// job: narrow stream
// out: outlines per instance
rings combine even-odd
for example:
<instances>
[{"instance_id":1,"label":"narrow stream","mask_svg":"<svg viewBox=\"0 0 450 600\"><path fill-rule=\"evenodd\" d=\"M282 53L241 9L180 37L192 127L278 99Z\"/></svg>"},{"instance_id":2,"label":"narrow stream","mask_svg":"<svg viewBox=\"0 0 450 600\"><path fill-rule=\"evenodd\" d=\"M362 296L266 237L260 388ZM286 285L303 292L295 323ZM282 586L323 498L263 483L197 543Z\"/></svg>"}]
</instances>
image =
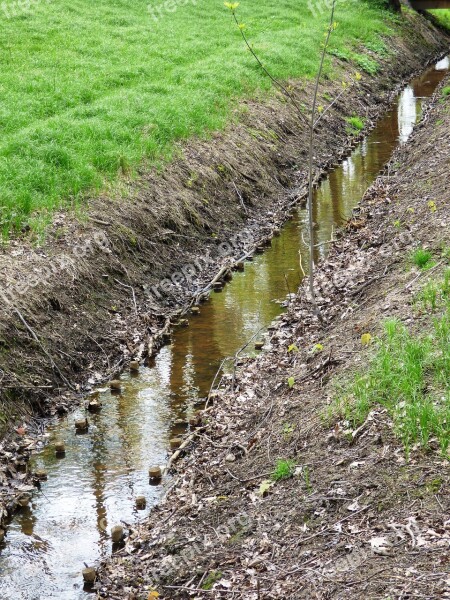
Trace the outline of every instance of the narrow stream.
<instances>
[{"instance_id":1,"label":"narrow stream","mask_svg":"<svg viewBox=\"0 0 450 600\"><path fill-rule=\"evenodd\" d=\"M169 438L183 430L176 421L185 419L198 400L207 394L214 376L223 358L232 355L259 329L265 327L282 312L287 293L296 291L301 281L298 256L299 249L304 256L303 265L307 263L307 250L303 244L301 234L306 218L305 209L299 209L264 254L255 256L222 292L212 294L210 300L201 306L199 315L191 316L189 326L175 330L171 345L163 347L150 367L143 367L137 376L124 375L122 395L102 394L103 410L90 418L91 426L86 435L75 435L74 422L81 411L59 420L49 430L49 444L33 460L33 468L44 468L49 478L35 494L29 507L21 509L11 523L5 543L0 546L0 598L7 600L74 600L92 598L83 588L81 573L84 562L91 564L111 553L110 527L123 521L133 523L143 519L160 496L161 487L148 484L148 466L166 463ZM343 163L331 173L316 192L316 243L329 240L332 232L344 222L398 145L406 142L421 113L422 98L430 97L449 69L449 59L445 58L409 84L375 128ZM66 453L64 458L56 459L51 441L65 439ZM148 507L138 512L134 507L137 495L145 495ZM316 261L326 252L326 244L317 247Z\"/></svg>"}]
</instances>

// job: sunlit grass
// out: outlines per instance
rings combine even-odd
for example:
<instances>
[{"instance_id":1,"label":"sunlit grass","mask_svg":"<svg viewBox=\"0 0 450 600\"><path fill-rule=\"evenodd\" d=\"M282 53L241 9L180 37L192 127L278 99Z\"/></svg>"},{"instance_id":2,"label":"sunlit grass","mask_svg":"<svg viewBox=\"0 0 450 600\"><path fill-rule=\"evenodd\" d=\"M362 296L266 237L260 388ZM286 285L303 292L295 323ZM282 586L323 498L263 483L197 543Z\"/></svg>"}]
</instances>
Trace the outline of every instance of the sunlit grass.
<instances>
[{"instance_id":1,"label":"sunlit grass","mask_svg":"<svg viewBox=\"0 0 450 600\"><path fill-rule=\"evenodd\" d=\"M169 157L175 141L223 127L240 97L254 95L256 90L269 90L269 83L244 47L239 32L233 25L230 13L219 0L187 1L169 3L170 12L163 7L156 21L148 10L148 0L125 0L89 2L85 0L36 0L29 11L15 8L8 1L0 11L1 28L0 39L1 96L0 113L0 228L5 237L28 222L33 228L41 227L57 207L76 205L88 192L94 194L121 175L132 176L143 162L152 165ZM328 16L326 12L316 18L309 10L307 2L263 1L257 2L243 1L239 8L239 19L245 22L253 48L277 78L312 77L317 67L319 50ZM366 46L385 52L386 46L379 36L389 34L394 18L384 11L362 0L350 0L338 5L336 19L339 25L332 38L332 50L338 53L353 50L363 57Z\"/></svg>"},{"instance_id":2,"label":"sunlit grass","mask_svg":"<svg viewBox=\"0 0 450 600\"><path fill-rule=\"evenodd\" d=\"M356 426L364 422L370 410L377 405L385 406L393 419L394 427L408 452L416 442L426 448L432 439L437 441L443 454L447 453L450 443L450 324L449 273L447 269L441 282L429 282L417 296L416 303L429 313L429 331L422 334L413 334L398 320L387 320L384 325L384 334L378 342L377 348L366 369L357 373L346 383L329 410L328 419L338 415ZM438 309L440 314L433 316Z\"/></svg>"}]
</instances>

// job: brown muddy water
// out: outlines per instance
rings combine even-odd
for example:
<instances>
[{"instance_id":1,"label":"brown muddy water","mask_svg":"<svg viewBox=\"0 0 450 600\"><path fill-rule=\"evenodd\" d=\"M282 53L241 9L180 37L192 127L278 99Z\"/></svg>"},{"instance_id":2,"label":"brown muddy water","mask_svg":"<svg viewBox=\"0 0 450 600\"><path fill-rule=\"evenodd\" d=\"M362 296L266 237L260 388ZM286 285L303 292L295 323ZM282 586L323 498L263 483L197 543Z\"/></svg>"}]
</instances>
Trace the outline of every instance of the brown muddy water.
<instances>
[{"instance_id":1,"label":"brown muddy water","mask_svg":"<svg viewBox=\"0 0 450 600\"><path fill-rule=\"evenodd\" d=\"M302 240L307 213L301 208L284 227L280 236L273 239L271 248L246 264L245 272L237 274L221 293L215 293L201 306L199 315L190 317L188 327L175 329L171 344L162 348L150 366L143 367L137 376L124 375L122 395L101 394L103 408L99 414L90 416L91 426L86 435L75 435L74 422L82 410L52 424L48 430L48 444L33 458L32 467L46 469L49 478L34 495L31 504L16 515L8 530L5 543L0 546L0 599L5 600L77 600L91 597L83 588L81 573L84 561L90 565L112 553L109 529L122 521L132 524L144 519L153 505L158 501L165 487L149 485L148 466L167 462L168 440L183 429L175 422L191 413L199 399L205 396L223 359L235 354L252 336L283 312L287 295L296 291L301 281L298 252L303 254L303 265L307 265L307 250ZM333 231L344 222L398 145L406 142L421 113L422 99L430 96L448 71L450 61L446 58L409 84L375 128L340 166L330 173L317 191L315 200L316 244L329 240ZM66 440L65 458L55 458L53 443L57 439ZM147 509L139 512L134 508L137 495L144 495L147 500ZM327 253L327 244L317 246L317 260Z\"/></svg>"}]
</instances>

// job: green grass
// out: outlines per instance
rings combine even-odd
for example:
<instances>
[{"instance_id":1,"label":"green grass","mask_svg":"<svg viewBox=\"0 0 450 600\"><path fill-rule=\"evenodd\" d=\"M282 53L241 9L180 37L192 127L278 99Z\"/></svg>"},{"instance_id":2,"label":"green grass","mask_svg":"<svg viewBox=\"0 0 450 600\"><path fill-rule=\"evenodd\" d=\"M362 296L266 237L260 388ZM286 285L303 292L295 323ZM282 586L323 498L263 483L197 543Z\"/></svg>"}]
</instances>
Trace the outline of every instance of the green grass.
<instances>
[{"instance_id":1,"label":"green grass","mask_svg":"<svg viewBox=\"0 0 450 600\"><path fill-rule=\"evenodd\" d=\"M205 579L202 585L202 589L205 590L211 590L216 582L220 580L222 577L222 573L218 571L211 571Z\"/></svg>"},{"instance_id":2,"label":"green grass","mask_svg":"<svg viewBox=\"0 0 450 600\"><path fill-rule=\"evenodd\" d=\"M0 40L1 95L0 118L0 230L5 237L27 224L40 231L58 207L80 207L80 200L111 186L119 177L136 175L138 167L147 168L170 158L175 142L223 127L236 107L238 98L253 96L259 90L268 91L269 83L245 48L228 11L220 0L177 2L173 12L164 11L156 21L147 10L148 0L89 1L85 0L44 0L31 3L31 9L10 17L0 8L1 29ZM255 50L275 76L282 79L314 76L318 65L319 51L328 14L315 18L304 3L262 1L250 3L243 1L238 10L239 20L245 22L247 34ZM393 18L389 13L362 0L350 0L338 5L336 20L339 25L332 38L332 52L355 52L364 58L364 46L382 48L380 37L393 33ZM333 76L329 57L326 76ZM12 2L4 5L11 14Z\"/></svg>"},{"instance_id":3,"label":"green grass","mask_svg":"<svg viewBox=\"0 0 450 600\"><path fill-rule=\"evenodd\" d=\"M433 10L429 11L434 17L441 26L446 29L450 29L450 10L445 10L439 9L441 10Z\"/></svg>"},{"instance_id":4,"label":"green grass","mask_svg":"<svg viewBox=\"0 0 450 600\"><path fill-rule=\"evenodd\" d=\"M428 250L422 248L418 248L411 253L411 260L414 265L421 269L425 269L431 267L432 252Z\"/></svg>"},{"instance_id":5,"label":"green grass","mask_svg":"<svg viewBox=\"0 0 450 600\"><path fill-rule=\"evenodd\" d=\"M349 132L354 133L361 132L364 128L364 120L359 117L355 116L350 117L346 118L346 120L349 126Z\"/></svg>"},{"instance_id":6,"label":"green grass","mask_svg":"<svg viewBox=\"0 0 450 600\"><path fill-rule=\"evenodd\" d=\"M292 477L296 465L295 461L291 460L286 460L282 459L277 461L275 469L271 476L273 481L278 481Z\"/></svg>"},{"instance_id":7,"label":"green grass","mask_svg":"<svg viewBox=\"0 0 450 600\"><path fill-rule=\"evenodd\" d=\"M450 96L450 86L445 86L442 90L442 97L446 98L446 97Z\"/></svg>"},{"instance_id":8,"label":"green grass","mask_svg":"<svg viewBox=\"0 0 450 600\"><path fill-rule=\"evenodd\" d=\"M414 299L414 303L416 307L420 307L425 312L429 311L434 312L443 307L450 302L450 268L447 268L444 274L443 280L439 282L432 280L428 282L416 296Z\"/></svg>"},{"instance_id":9,"label":"green grass","mask_svg":"<svg viewBox=\"0 0 450 600\"><path fill-rule=\"evenodd\" d=\"M431 438L436 439L443 454L447 453L450 442L450 303L449 299L450 273L448 269L441 283L434 289L428 283L417 300L434 312L439 306L443 311L436 317L429 315L429 332L414 335L398 320L386 320L384 336L378 341L377 350L366 369L356 374L339 395L330 411L329 417L339 415L357 426L364 421L372 407L379 405L385 406L393 419L395 430L408 452L415 443L428 447Z\"/></svg>"}]
</instances>

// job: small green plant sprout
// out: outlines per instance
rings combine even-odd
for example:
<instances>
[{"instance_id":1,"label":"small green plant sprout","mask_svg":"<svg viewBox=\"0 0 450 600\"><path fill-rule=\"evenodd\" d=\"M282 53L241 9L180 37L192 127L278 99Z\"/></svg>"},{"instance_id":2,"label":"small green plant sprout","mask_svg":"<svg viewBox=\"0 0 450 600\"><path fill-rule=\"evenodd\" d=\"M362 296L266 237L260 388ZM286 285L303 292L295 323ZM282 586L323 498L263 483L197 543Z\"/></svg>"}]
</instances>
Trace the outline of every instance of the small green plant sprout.
<instances>
[{"instance_id":1,"label":"small green plant sprout","mask_svg":"<svg viewBox=\"0 0 450 600\"><path fill-rule=\"evenodd\" d=\"M411 255L411 259L414 265L421 269L429 268L432 255L431 251L425 249L420 247L413 251Z\"/></svg>"},{"instance_id":2,"label":"small green plant sprout","mask_svg":"<svg viewBox=\"0 0 450 600\"><path fill-rule=\"evenodd\" d=\"M287 479L292 477L294 473L296 464L294 460L281 459L277 461L275 469L271 477L274 482L281 481L279 480Z\"/></svg>"},{"instance_id":3,"label":"small green plant sprout","mask_svg":"<svg viewBox=\"0 0 450 600\"><path fill-rule=\"evenodd\" d=\"M310 476L310 472L309 468L306 464L302 469L303 477L304 480L308 491L310 493L312 492L312 488Z\"/></svg>"},{"instance_id":4,"label":"small green plant sprout","mask_svg":"<svg viewBox=\"0 0 450 600\"><path fill-rule=\"evenodd\" d=\"M298 353L299 351L298 347L294 344L290 344L288 348L288 353L292 353L293 352Z\"/></svg>"},{"instance_id":5,"label":"small green plant sprout","mask_svg":"<svg viewBox=\"0 0 450 600\"><path fill-rule=\"evenodd\" d=\"M445 86L442 90L442 97L445 98L449 96L450 96L450 86Z\"/></svg>"},{"instance_id":6,"label":"small green plant sprout","mask_svg":"<svg viewBox=\"0 0 450 600\"><path fill-rule=\"evenodd\" d=\"M407 212L411 214L414 214L415 213L415 209L411 207L408 207Z\"/></svg>"},{"instance_id":7,"label":"small green plant sprout","mask_svg":"<svg viewBox=\"0 0 450 600\"><path fill-rule=\"evenodd\" d=\"M429 282L418 294L416 300L420 302L425 310L430 309L433 313L437 309L439 298L439 290L437 285L433 282Z\"/></svg>"},{"instance_id":8,"label":"small green plant sprout","mask_svg":"<svg viewBox=\"0 0 450 600\"><path fill-rule=\"evenodd\" d=\"M442 246L441 254L441 258L448 262L450 262L450 246L444 246L446 245Z\"/></svg>"},{"instance_id":9,"label":"small green plant sprout","mask_svg":"<svg viewBox=\"0 0 450 600\"><path fill-rule=\"evenodd\" d=\"M395 220L393 224L395 228L400 229L401 227L401 220Z\"/></svg>"},{"instance_id":10,"label":"small green plant sprout","mask_svg":"<svg viewBox=\"0 0 450 600\"><path fill-rule=\"evenodd\" d=\"M353 134L361 132L364 128L364 120L357 116L351 116L353 117L348 117L345 119L348 124L349 127L347 129L348 133Z\"/></svg>"},{"instance_id":11,"label":"small green plant sprout","mask_svg":"<svg viewBox=\"0 0 450 600\"><path fill-rule=\"evenodd\" d=\"M432 200L431 200L429 201L428 201L427 205L429 209L432 213L436 212L437 210L436 202Z\"/></svg>"},{"instance_id":12,"label":"small green plant sprout","mask_svg":"<svg viewBox=\"0 0 450 600\"><path fill-rule=\"evenodd\" d=\"M291 436L295 429L295 425L294 425L290 423L285 423L283 426L283 434L285 438L289 438Z\"/></svg>"},{"instance_id":13,"label":"small green plant sprout","mask_svg":"<svg viewBox=\"0 0 450 600\"><path fill-rule=\"evenodd\" d=\"M312 349L312 353L318 353L323 351L324 347L321 343L318 343L314 345Z\"/></svg>"},{"instance_id":14,"label":"small green plant sprout","mask_svg":"<svg viewBox=\"0 0 450 600\"><path fill-rule=\"evenodd\" d=\"M435 312L439 308L443 306L450 301L450 268L447 268L444 274L443 280L439 282L433 281L428 282L418 293L414 299L414 305L421 304L423 309L426 311L431 310L431 312Z\"/></svg>"},{"instance_id":15,"label":"small green plant sprout","mask_svg":"<svg viewBox=\"0 0 450 600\"><path fill-rule=\"evenodd\" d=\"M218 571L211 571L203 582L202 587L203 590L211 590L216 582L218 582L222 577L222 573Z\"/></svg>"},{"instance_id":16,"label":"small green plant sprout","mask_svg":"<svg viewBox=\"0 0 450 600\"><path fill-rule=\"evenodd\" d=\"M292 376L288 378L287 382L290 389L292 389L294 387L295 383L295 378Z\"/></svg>"},{"instance_id":17,"label":"small green plant sprout","mask_svg":"<svg viewBox=\"0 0 450 600\"><path fill-rule=\"evenodd\" d=\"M367 346L371 343L372 339L372 335L369 333L363 333L361 337L361 343L363 346Z\"/></svg>"}]
</instances>

